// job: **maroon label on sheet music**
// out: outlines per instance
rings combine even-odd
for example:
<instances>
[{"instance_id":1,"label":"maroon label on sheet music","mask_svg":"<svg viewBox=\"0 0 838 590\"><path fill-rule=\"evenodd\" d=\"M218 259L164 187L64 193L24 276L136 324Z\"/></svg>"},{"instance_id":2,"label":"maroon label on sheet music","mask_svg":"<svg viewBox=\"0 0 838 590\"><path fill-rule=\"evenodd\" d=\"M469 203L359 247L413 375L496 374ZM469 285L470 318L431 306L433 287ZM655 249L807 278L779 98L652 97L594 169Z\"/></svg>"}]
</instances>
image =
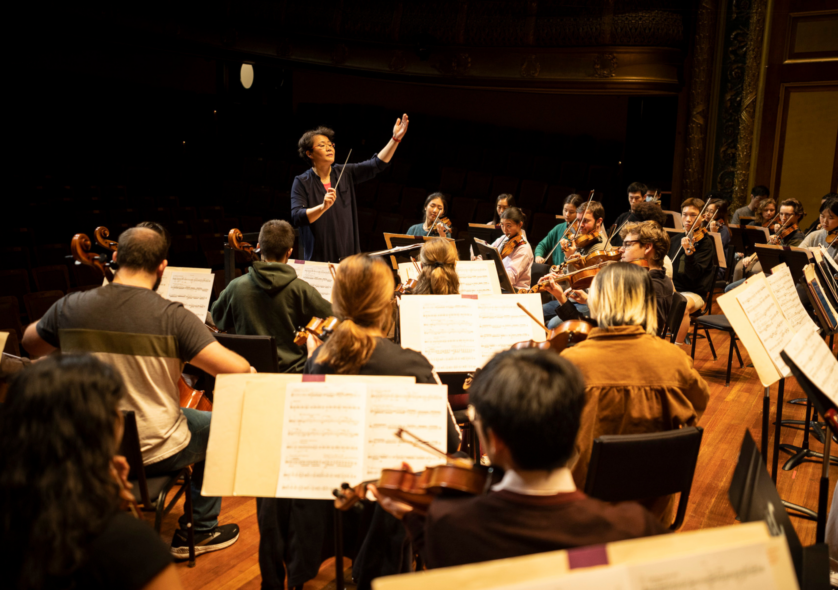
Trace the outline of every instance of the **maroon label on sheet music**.
<instances>
[{"instance_id":1,"label":"maroon label on sheet music","mask_svg":"<svg viewBox=\"0 0 838 590\"><path fill-rule=\"evenodd\" d=\"M296 259L294 260L295 264L305 264L305 262L307 261L303 260Z\"/></svg>"},{"instance_id":2,"label":"maroon label on sheet music","mask_svg":"<svg viewBox=\"0 0 838 590\"><path fill-rule=\"evenodd\" d=\"M303 374L302 377L302 382L325 382L325 375L321 375Z\"/></svg>"},{"instance_id":3,"label":"maroon label on sheet music","mask_svg":"<svg viewBox=\"0 0 838 590\"><path fill-rule=\"evenodd\" d=\"M476 300L478 299L478 295L476 294L463 294L462 293L461 298L466 299L472 299Z\"/></svg>"},{"instance_id":4,"label":"maroon label on sheet music","mask_svg":"<svg viewBox=\"0 0 838 590\"><path fill-rule=\"evenodd\" d=\"M580 568L597 566L602 565L608 565L609 562L605 545L599 545L588 547L568 550L569 567L571 570Z\"/></svg>"}]
</instances>

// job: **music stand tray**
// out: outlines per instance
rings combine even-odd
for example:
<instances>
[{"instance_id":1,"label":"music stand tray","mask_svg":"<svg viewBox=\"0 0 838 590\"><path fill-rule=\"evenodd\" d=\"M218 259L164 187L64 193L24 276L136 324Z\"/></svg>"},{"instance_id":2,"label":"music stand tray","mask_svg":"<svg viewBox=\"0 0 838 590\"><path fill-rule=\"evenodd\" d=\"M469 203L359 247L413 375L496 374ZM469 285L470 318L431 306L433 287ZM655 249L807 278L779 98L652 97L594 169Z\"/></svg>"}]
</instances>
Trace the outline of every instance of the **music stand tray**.
<instances>
[{"instance_id":1,"label":"music stand tray","mask_svg":"<svg viewBox=\"0 0 838 590\"><path fill-rule=\"evenodd\" d=\"M389 251L390 250L401 247L415 245L419 247L426 242L438 238L438 235L430 236L415 236L403 234L399 234L383 233ZM393 269L398 270L398 263L411 262L410 258L418 256L418 252L414 251L401 251L389 255ZM444 238L453 243L453 239L446 238Z\"/></svg>"},{"instance_id":2,"label":"music stand tray","mask_svg":"<svg viewBox=\"0 0 838 590\"><path fill-rule=\"evenodd\" d=\"M486 224L469 223L469 227L468 231L471 236L478 238L490 244L504 233L494 225Z\"/></svg>"}]
</instances>

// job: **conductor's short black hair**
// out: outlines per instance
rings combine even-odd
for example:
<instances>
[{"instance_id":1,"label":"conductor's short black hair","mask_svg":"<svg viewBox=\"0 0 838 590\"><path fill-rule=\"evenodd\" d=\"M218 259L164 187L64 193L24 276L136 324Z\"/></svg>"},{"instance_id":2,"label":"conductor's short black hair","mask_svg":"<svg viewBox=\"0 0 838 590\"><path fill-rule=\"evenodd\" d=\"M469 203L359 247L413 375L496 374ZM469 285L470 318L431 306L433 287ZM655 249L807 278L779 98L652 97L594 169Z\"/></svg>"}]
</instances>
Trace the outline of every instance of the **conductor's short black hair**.
<instances>
[{"instance_id":1,"label":"conductor's short black hair","mask_svg":"<svg viewBox=\"0 0 838 590\"><path fill-rule=\"evenodd\" d=\"M316 136L321 135L327 137L330 142L334 143L334 131L329 128L321 126L313 130L306 131L298 141L298 152L301 158L308 162L312 162L306 152L311 151L314 146L314 140Z\"/></svg>"},{"instance_id":2,"label":"conductor's short black hair","mask_svg":"<svg viewBox=\"0 0 838 590\"><path fill-rule=\"evenodd\" d=\"M277 261L281 260L289 249L293 247L295 236L294 228L287 221L281 220L270 220L262 225L259 236L259 246L261 251L262 259L270 261Z\"/></svg>"},{"instance_id":3,"label":"conductor's short black hair","mask_svg":"<svg viewBox=\"0 0 838 590\"><path fill-rule=\"evenodd\" d=\"M120 269L140 270L149 273L155 273L166 258L168 247L166 235L147 227L135 227L124 231L118 238L117 262Z\"/></svg>"},{"instance_id":4,"label":"conductor's short black hair","mask_svg":"<svg viewBox=\"0 0 838 590\"><path fill-rule=\"evenodd\" d=\"M491 431L506 444L516 465L522 470L552 470L566 465L573 453L581 415L585 402L584 382L580 371L571 363L550 350L525 349L506 351L495 355L477 375L469 391L470 400L485 432Z\"/></svg>"}]
</instances>

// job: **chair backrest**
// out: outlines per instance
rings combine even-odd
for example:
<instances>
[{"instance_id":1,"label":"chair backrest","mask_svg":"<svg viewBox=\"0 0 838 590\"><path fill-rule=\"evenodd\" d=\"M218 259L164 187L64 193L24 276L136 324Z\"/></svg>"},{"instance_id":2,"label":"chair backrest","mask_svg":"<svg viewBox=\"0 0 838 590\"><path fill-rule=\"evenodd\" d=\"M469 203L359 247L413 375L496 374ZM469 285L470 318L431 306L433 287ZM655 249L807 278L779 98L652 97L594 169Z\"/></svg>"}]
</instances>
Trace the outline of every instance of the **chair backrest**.
<instances>
[{"instance_id":1,"label":"chair backrest","mask_svg":"<svg viewBox=\"0 0 838 590\"><path fill-rule=\"evenodd\" d=\"M125 457L130 466L130 470L128 479L133 482L137 482L138 488L142 502L145 506L150 507L151 505L144 468L136 417L134 411L123 411L124 423L124 427L122 440L120 446L119 454Z\"/></svg>"},{"instance_id":2,"label":"chair backrest","mask_svg":"<svg viewBox=\"0 0 838 590\"><path fill-rule=\"evenodd\" d=\"M677 337L678 331L675 327L680 325L686 309L688 299L679 293L675 292L672 296L670 310L665 324L661 328L659 334L661 338L665 338L667 330L672 329L672 336L670 342L675 343Z\"/></svg>"},{"instance_id":3,"label":"chair backrest","mask_svg":"<svg viewBox=\"0 0 838 590\"><path fill-rule=\"evenodd\" d=\"M259 373L279 373L278 356L275 337L269 336L233 335L216 333L215 337L220 344L244 357Z\"/></svg>"},{"instance_id":4,"label":"chair backrest","mask_svg":"<svg viewBox=\"0 0 838 590\"><path fill-rule=\"evenodd\" d=\"M691 489L703 431L701 427L690 427L658 433L602 436L594 440L585 488L585 494L607 502L638 501L679 493L681 494L675 520L669 528L676 531L682 524Z\"/></svg>"}]
</instances>

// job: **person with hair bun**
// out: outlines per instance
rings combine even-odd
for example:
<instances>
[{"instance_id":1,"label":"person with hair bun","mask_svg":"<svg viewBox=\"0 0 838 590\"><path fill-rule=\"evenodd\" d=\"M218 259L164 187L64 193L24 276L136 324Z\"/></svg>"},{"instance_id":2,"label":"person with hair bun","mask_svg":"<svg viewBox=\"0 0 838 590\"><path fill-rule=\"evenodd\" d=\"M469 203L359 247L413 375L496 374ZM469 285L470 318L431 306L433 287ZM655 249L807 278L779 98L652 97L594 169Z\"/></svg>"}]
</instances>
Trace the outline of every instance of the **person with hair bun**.
<instances>
[{"instance_id":1,"label":"person with hair bun","mask_svg":"<svg viewBox=\"0 0 838 590\"><path fill-rule=\"evenodd\" d=\"M3 514L0 547L7 566L3 573L11 589L61 589L65 588L147 590L182 588L168 548L149 524L126 513L120 504L133 498L126 479L130 468L124 457L117 455L123 432L123 416L118 407L126 395L125 384L116 369L88 354L49 356L16 375L12 382L0 416L0 510Z\"/></svg>"},{"instance_id":2,"label":"person with hair bun","mask_svg":"<svg viewBox=\"0 0 838 590\"><path fill-rule=\"evenodd\" d=\"M419 259L421 266L421 271L417 280L417 285L413 290L413 294L438 294L442 295L459 294L459 280L456 270L456 265L458 258L456 249L447 241L442 239L434 239L424 244L420 250Z\"/></svg>"},{"instance_id":3,"label":"person with hair bun","mask_svg":"<svg viewBox=\"0 0 838 590\"><path fill-rule=\"evenodd\" d=\"M655 291L649 271L636 265L620 262L607 266L597 274L589 291L588 304L592 315L598 324L585 341L563 351L561 355L578 367L585 381L586 402L576 442L579 458L573 469L573 476L577 486L584 487L594 439L603 435L659 432L697 424L709 400L709 387L694 367L691 358L681 349L658 337ZM643 503L658 517L669 518L674 504L669 496ZM621 358L624 362L606 362Z\"/></svg>"},{"instance_id":4,"label":"person with hair bun","mask_svg":"<svg viewBox=\"0 0 838 590\"><path fill-rule=\"evenodd\" d=\"M522 234L526 219L525 215L518 207L509 207L502 212L501 219L501 230L505 234L492 243L492 247L502 253L507 242L521 236L522 240L506 257L501 254L503 263L514 289L529 288L531 280L531 269L534 259L533 250Z\"/></svg>"},{"instance_id":5,"label":"person with hair bun","mask_svg":"<svg viewBox=\"0 0 838 590\"><path fill-rule=\"evenodd\" d=\"M308 344L310 357L306 363L305 374L373 375L386 376L411 376L416 378L416 383L436 383L433 367L426 357L416 351L403 348L386 338L393 321L394 281L392 271L383 260L365 255L355 255L343 260L337 270L332 293L333 312L341 322L323 345L314 336L309 336ZM353 576L358 582L358 588L368 588L371 580L380 576L407 572L411 561L402 554L405 532L398 521L376 506L368 534L353 564ZM447 446L448 453L457 452L460 442L458 430L449 411ZM328 521L331 503L324 501L327 510L322 527L306 530L306 537L317 536L321 541L328 532ZM319 566L319 552L315 557Z\"/></svg>"}]
</instances>

